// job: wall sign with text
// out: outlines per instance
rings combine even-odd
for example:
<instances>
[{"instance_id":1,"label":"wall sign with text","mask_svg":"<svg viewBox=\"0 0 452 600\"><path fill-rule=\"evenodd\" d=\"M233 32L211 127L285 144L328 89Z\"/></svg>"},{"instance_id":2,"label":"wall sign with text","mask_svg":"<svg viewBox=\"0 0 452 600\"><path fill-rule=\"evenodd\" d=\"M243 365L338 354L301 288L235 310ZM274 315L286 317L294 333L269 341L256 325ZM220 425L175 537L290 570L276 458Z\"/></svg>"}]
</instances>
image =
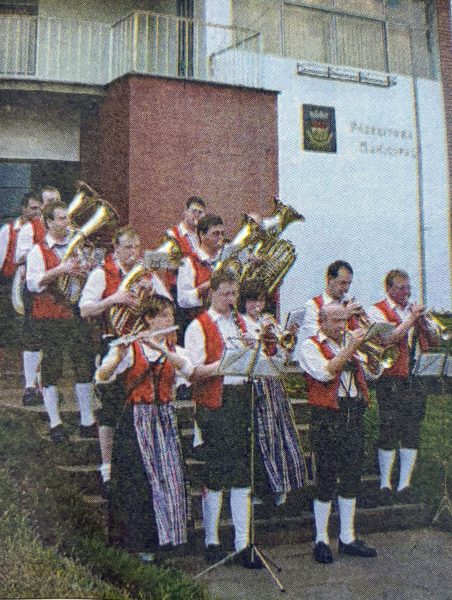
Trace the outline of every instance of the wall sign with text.
<instances>
[{"instance_id":1,"label":"wall sign with text","mask_svg":"<svg viewBox=\"0 0 452 600\"><path fill-rule=\"evenodd\" d=\"M303 104L301 110L302 138L302 149L310 151L336 153L337 149L336 136L335 109L331 107Z\"/></svg>"}]
</instances>

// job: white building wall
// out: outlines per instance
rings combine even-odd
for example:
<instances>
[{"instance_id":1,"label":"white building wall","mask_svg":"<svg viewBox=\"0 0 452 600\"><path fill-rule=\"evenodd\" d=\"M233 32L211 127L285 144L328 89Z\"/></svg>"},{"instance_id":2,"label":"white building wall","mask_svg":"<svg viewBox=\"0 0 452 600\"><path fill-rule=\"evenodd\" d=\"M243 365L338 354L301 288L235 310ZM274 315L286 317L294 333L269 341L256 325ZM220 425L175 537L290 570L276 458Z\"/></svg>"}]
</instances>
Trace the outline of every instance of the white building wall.
<instances>
[{"instance_id":1,"label":"white building wall","mask_svg":"<svg viewBox=\"0 0 452 600\"><path fill-rule=\"evenodd\" d=\"M78 110L71 110L55 107L40 106L39 108L32 108L20 105L3 105L0 110L0 158L5 159L11 159L71 161L80 161L80 114Z\"/></svg>"}]
</instances>

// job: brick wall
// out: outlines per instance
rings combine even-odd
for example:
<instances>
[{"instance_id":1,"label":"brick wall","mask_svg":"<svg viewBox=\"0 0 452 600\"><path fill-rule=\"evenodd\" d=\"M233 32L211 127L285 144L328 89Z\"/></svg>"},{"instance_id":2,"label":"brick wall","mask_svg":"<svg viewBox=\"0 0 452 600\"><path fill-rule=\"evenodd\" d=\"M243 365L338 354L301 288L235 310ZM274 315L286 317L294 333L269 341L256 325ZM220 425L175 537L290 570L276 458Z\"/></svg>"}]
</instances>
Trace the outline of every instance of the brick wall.
<instances>
[{"instance_id":1,"label":"brick wall","mask_svg":"<svg viewBox=\"0 0 452 600\"><path fill-rule=\"evenodd\" d=\"M120 80L111 86L101 109L102 152L102 193L110 193L111 199L127 193L128 210L121 213L141 234L145 247L156 247L165 229L179 222L186 199L192 195L201 195L208 202L208 210L222 215L229 235L237 232L241 213L245 211L258 211L268 215L272 206L272 197L278 191L277 168L277 117L276 94L267 92L195 82L136 76L130 76Z\"/></svg>"}]
</instances>

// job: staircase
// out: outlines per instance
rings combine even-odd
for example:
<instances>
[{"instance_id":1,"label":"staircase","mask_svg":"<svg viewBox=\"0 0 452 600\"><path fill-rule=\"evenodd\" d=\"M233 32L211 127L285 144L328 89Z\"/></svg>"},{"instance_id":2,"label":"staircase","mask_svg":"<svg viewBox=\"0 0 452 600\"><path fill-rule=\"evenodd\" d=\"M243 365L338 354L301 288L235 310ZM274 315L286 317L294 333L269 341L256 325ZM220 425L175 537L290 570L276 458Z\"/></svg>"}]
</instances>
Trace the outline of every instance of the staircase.
<instances>
[{"instance_id":1,"label":"staircase","mask_svg":"<svg viewBox=\"0 0 452 600\"><path fill-rule=\"evenodd\" d=\"M64 399L61 408L63 422L72 436L69 444L59 448L58 469L63 477L73 480L79 488L88 512L96 513L102 526L106 527L107 502L100 496L98 473L97 468L100 462L99 442L94 439L83 439L78 436L78 411L71 384L67 383L62 388ZM255 505L255 521L256 541L266 546L310 541L313 536L313 517L311 511L314 483L311 477L304 489L290 493L284 506L275 507L270 499L262 505ZM184 400L177 403L180 436L185 459L187 484L192 512L191 530L192 534L191 546L200 554L203 548L203 533L201 511L201 494L200 490L202 462L195 458L192 447L192 407L189 401ZM357 530L362 533L390 530L422 528L428 524L428 511L422 504L371 508L357 508ZM17 369L17 364L7 364L2 376L0 390L0 405L14 411L33 413L38 434L52 443L49 437L47 419L44 406L23 407L21 400L22 394L21 376ZM299 398L291 401L310 476L313 470L311 456L309 452L309 428L308 424L309 408L305 399ZM232 548L232 523L230 519L229 502L225 493L220 524L220 537ZM370 460L370 464L363 478L363 496L371 501L375 499L378 488L378 477ZM333 514L332 529L337 532L337 514Z\"/></svg>"}]
</instances>

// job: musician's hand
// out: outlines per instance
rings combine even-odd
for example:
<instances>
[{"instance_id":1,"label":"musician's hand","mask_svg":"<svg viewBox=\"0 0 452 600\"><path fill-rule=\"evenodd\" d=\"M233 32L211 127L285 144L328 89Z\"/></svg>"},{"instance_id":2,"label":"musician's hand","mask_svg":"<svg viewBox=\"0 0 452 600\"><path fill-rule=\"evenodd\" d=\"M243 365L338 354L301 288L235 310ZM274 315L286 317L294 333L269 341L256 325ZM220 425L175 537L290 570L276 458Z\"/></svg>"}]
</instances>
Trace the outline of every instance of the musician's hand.
<instances>
[{"instance_id":1,"label":"musician's hand","mask_svg":"<svg viewBox=\"0 0 452 600\"><path fill-rule=\"evenodd\" d=\"M116 346L115 345L116 360L118 364L124 358L127 353L129 346L128 344L120 344Z\"/></svg>"},{"instance_id":2,"label":"musician's hand","mask_svg":"<svg viewBox=\"0 0 452 600\"><path fill-rule=\"evenodd\" d=\"M425 310L424 306L419 304L413 303L410 308L411 312L409 319L414 323L415 322L422 316L425 311Z\"/></svg>"},{"instance_id":3,"label":"musician's hand","mask_svg":"<svg viewBox=\"0 0 452 600\"><path fill-rule=\"evenodd\" d=\"M126 306L130 308L137 308L139 303L138 299L135 295L130 292L123 290L117 290L110 298L111 304L117 304Z\"/></svg>"},{"instance_id":4,"label":"musician's hand","mask_svg":"<svg viewBox=\"0 0 452 600\"><path fill-rule=\"evenodd\" d=\"M296 336L298 333L300 329L300 327L298 323L293 322L287 327L287 331L291 333Z\"/></svg>"},{"instance_id":5,"label":"musician's hand","mask_svg":"<svg viewBox=\"0 0 452 600\"><path fill-rule=\"evenodd\" d=\"M356 349L362 344L366 336L367 332L364 328L358 328L349 332L349 344L347 345L351 346Z\"/></svg>"},{"instance_id":6,"label":"musician's hand","mask_svg":"<svg viewBox=\"0 0 452 600\"><path fill-rule=\"evenodd\" d=\"M256 345L256 340L254 337L247 333L243 333L245 334L242 334L242 340L245 346L248 347L254 347L255 343Z\"/></svg>"},{"instance_id":7,"label":"musician's hand","mask_svg":"<svg viewBox=\"0 0 452 600\"><path fill-rule=\"evenodd\" d=\"M87 270L85 265L83 265L77 257L73 257L61 263L58 267L60 273L74 276L78 276L83 277L87 274L88 270Z\"/></svg>"},{"instance_id":8,"label":"musician's hand","mask_svg":"<svg viewBox=\"0 0 452 600\"><path fill-rule=\"evenodd\" d=\"M363 313L363 308L359 303L355 302L349 302L344 308L345 315L347 319L354 315L359 315Z\"/></svg>"},{"instance_id":9,"label":"musician's hand","mask_svg":"<svg viewBox=\"0 0 452 600\"><path fill-rule=\"evenodd\" d=\"M207 295L210 289L210 280L201 284L196 288L199 296L203 297Z\"/></svg>"},{"instance_id":10,"label":"musician's hand","mask_svg":"<svg viewBox=\"0 0 452 600\"><path fill-rule=\"evenodd\" d=\"M148 297L152 296L154 293L154 287L151 279L145 277L140 280L140 281L136 283L136 292L140 292L141 291L145 292Z\"/></svg>"}]
</instances>

